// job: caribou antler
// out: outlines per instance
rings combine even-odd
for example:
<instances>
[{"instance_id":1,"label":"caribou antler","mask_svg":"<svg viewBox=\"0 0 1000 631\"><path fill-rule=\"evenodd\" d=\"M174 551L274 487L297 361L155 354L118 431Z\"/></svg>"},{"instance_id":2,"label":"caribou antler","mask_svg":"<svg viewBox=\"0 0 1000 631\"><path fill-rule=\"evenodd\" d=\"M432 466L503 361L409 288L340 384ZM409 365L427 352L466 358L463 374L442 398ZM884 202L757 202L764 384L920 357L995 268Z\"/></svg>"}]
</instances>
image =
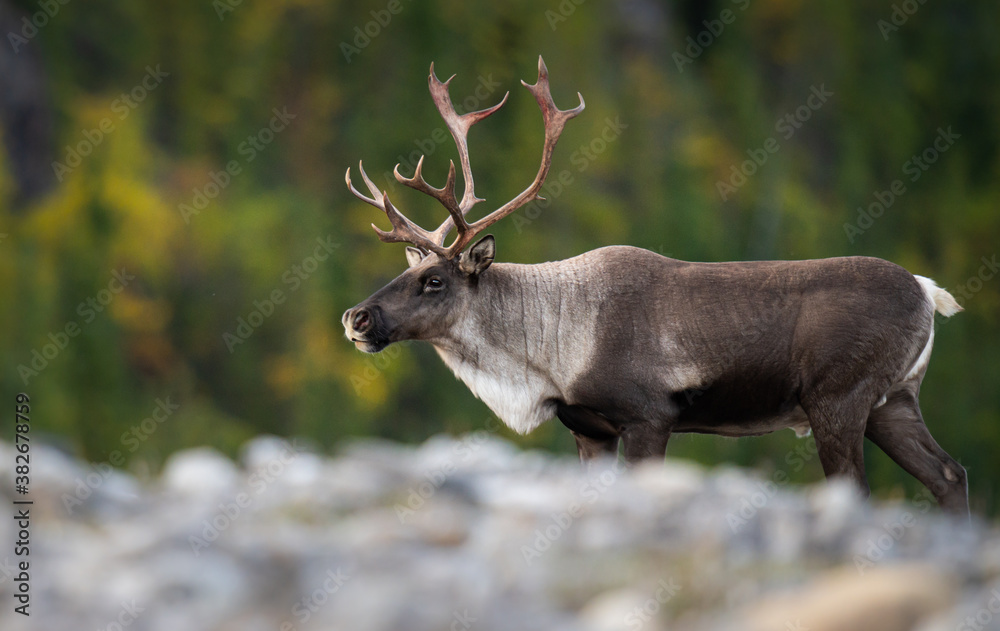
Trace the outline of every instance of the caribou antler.
<instances>
[{"instance_id":1,"label":"caribou antler","mask_svg":"<svg viewBox=\"0 0 1000 631\"><path fill-rule=\"evenodd\" d=\"M495 112L506 102L509 91L498 104L484 110L458 115L449 97L448 86L454 75L442 83L436 76L432 63L428 80L431 95L457 146L465 185L462 200L458 200L455 193L456 177L455 164L451 161L446 182L442 188L436 188L427 183L422 174L424 156L419 161L411 178L400 175L398 163L393 173L399 182L434 198L448 210L449 216L433 233L421 228L401 214L391 203L386 192L381 192L368 177L359 162L359 169L372 197L365 196L352 186L349 168L345 177L348 187L356 197L384 211L392 224L392 231L386 232L373 225L377 235L382 242L408 242L428 252L434 252L448 259L454 258L482 231L527 203L540 198L538 194L550 168L552 154L566 121L578 115L586 107L583 98L578 92L580 104L572 110L560 110L555 106L550 91L547 69L540 55L538 65L538 80L532 85L522 82L533 94L543 115L545 137L540 168L532 184L515 198L476 222L468 223L465 216L475 204L483 200L476 197L468 150L467 135L471 126ZM452 227L457 228L457 236L450 246L443 245Z\"/></svg>"}]
</instances>

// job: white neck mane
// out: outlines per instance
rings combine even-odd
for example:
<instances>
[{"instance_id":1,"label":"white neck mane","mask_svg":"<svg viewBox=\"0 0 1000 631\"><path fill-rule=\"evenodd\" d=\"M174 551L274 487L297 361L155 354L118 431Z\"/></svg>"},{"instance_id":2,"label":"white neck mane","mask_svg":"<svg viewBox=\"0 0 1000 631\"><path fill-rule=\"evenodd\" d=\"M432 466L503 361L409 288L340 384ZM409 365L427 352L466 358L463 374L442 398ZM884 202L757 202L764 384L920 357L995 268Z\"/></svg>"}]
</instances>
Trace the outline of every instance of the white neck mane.
<instances>
[{"instance_id":1,"label":"white neck mane","mask_svg":"<svg viewBox=\"0 0 1000 631\"><path fill-rule=\"evenodd\" d=\"M594 350L592 313L573 313L572 306L584 304L580 299L586 287L585 282L566 282L576 276L580 266L561 263L534 265L494 264L481 278L476 299L478 308L466 310L447 339L431 342L445 363L506 425L525 435L556 414L554 399L565 399L566 390L589 365Z\"/></svg>"}]
</instances>

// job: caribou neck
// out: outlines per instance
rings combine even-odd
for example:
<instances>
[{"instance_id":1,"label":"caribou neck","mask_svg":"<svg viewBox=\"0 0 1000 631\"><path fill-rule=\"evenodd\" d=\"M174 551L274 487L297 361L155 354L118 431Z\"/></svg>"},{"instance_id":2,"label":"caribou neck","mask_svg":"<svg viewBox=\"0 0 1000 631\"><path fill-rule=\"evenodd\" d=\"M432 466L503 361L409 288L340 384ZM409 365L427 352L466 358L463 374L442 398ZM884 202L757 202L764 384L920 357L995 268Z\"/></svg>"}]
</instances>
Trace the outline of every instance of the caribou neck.
<instances>
[{"instance_id":1,"label":"caribou neck","mask_svg":"<svg viewBox=\"0 0 1000 631\"><path fill-rule=\"evenodd\" d=\"M452 371L509 426L521 433L527 433L554 415L556 401L563 399L573 382L586 368L593 351L593 316L580 307L596 297L589 296L582 268L565 262L534 265L494 264L479 278L470 306L462 311L446 336L431 341L439 354Z\"/></svg>"}]
</instances>

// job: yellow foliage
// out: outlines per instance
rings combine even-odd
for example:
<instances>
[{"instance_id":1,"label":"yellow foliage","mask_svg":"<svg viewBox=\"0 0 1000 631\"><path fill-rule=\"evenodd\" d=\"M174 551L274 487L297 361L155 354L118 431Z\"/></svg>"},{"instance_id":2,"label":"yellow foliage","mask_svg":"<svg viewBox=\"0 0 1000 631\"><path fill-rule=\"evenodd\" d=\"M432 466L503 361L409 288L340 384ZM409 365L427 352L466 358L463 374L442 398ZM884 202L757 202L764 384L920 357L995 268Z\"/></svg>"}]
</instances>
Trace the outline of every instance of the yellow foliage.
<instances>
[{"instance_id":1,"label":"yellow foliage","mask_svg":"<svg viewBox=\"0 0 1000 631\"><path fill-rule=\"evenodd\" d=\"M178 214L162 201L157 191L146 182L122 176L120 172L109 170L103 176L101 197L120 222L120 231L130 237L115 240L111 254L113 259L138 262L144 269L155 270L169 253L179 228Z\"/></svg>"},{"instance_id":2,"label":"yellow foliage","mask_svg":"<svg viewBox=\"0 0 1000 631\"><path fill-rule=\"evenodd\" d=\"M295 357L289 354L283 354L272 358L267 361L265 368L266 379L276 396L281 399L289 399L300 392L304 371Z\"/></svg>"},{"instance_id":3,"label":"yellow foliage","mask_svg":"<svg viewBox=\"0 0 1000 631\"><path fill-rule=\"evenodd\" d=\"M53 252L64 248L77 234L86 230L83 212L88 201L88 194L85 181L81 178L72 176L51 195L41 202L32 213L28 215L22 229L24 236L35 241L46 251Z\"/></svg>"},{"instance_id":4,"label":"yellow foliage","mask_svg":"<svg viewBox=\"0 0 1000 631\"><path fill-rule=\"evenodd\" d=\"M698 167L710 168L718 164L720 156L726 155L727 151L725 144L717 134L711 131L699 129L694 129L681 137L679 150L683 160L693 166Z\"/></svg>"},{"instance_id":5,"label":"yellow foliage","mask_svg":"<svg viewBox=\"0 0 1000 631\"><path fill-rule=\"evenodd\" d=\"M117 296L109 307L112 317L127 330L144 333L157 333L162 332L172 317L172 307L166 300L147 298L126 290Z\"/></svg>"}]
</instances>

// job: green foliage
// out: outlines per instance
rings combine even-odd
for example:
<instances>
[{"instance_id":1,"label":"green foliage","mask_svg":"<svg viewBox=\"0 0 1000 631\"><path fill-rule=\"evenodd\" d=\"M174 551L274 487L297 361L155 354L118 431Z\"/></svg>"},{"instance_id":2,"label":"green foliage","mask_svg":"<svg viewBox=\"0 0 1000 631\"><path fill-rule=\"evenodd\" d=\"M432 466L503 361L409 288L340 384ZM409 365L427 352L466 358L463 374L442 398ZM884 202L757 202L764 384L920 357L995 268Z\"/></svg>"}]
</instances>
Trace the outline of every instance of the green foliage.
<instances>
[{"instance_id":1,"label":"green foliage","mask_svg":"<svg viewBox=\"0 0 1000 631\"><path fill-rule=\"evenodd\" d=\"M51 159L59 162L107 118L115 128L45 196L20 205L10 139L0 138L0 254L0 353L5 356L2 401L25 389L34 401L36 429L97 461L124 449L131 465L158 464L173 450L203 442L233 453L246 438L261 432L305 436L329 448L345 437L366 434L417 442L439 431L460 432L482 428L488 413L425 346L403 344L375 357L360 354L342 338L340 314L404 268L403 247L380 244L367 224L386 222L347 193L341 174L359 159L415 221L436 224L443 211L387 178L395 163L426 152L428 180L442 182L455 147L432 139L442 125L425 89L429 62L442 78L455 74L453 100L485 108L511 89L508 105L471 133L471 153L484 208L512 198L535 176L542 128L536 105L517 80L533 81L537 54L547 61L557 104L570 108L580 90L588 109L568 126L554 158L553 175L566 170L573 181L541 204L495 226L500 259L519 262L554 260L610 243L628 243L691 260L798 258L859 254L886 257L953 290L967 289L966 312L939 324L935 353L922 393L925 416L938 441L969 468L974 505L991 512L1000 509L1000 462L990 454L1000 445L999 278L969 282L1000 248L1000 162L997 155L1000 58L993 2L927 3L884 38L878 22L891 20L891 6L782 0L706 3L584 3L562 17L568 2L316 2L130 2L67 3L26 46L41 57L56 130ZM792 471L787 459L801 444L787 432L758 440L677 437L669 453L711 463L728 461L785 470L797 481L819 477L817 461ZM870 478L877 494L914 493L919 489L899 468L872 450ZM907 190L860 234L850 239L844 228L899 178ZM905 165L950 126L962 136L913 182ZM780 147L723 201L718 186L772 136ZM674 58L728 7L736 20L679 71ZM775 124L807 103L812 88L823 85L834 94L786 139ZM123 118L114 103L159 65L169 75ZM519 443L571 452L572 442L558 423L551 423ZM73 324L80 329L26 385L20 371ZM181 407L161 423L142 425L167 395ZM265 316L241 344L229 339L256 309ZM115 294L115 270L136 276ZM605 130L618 118L626 126L616 135ZM295 119L271 123L283 108Z\"/></svg>"}]
</instances>

